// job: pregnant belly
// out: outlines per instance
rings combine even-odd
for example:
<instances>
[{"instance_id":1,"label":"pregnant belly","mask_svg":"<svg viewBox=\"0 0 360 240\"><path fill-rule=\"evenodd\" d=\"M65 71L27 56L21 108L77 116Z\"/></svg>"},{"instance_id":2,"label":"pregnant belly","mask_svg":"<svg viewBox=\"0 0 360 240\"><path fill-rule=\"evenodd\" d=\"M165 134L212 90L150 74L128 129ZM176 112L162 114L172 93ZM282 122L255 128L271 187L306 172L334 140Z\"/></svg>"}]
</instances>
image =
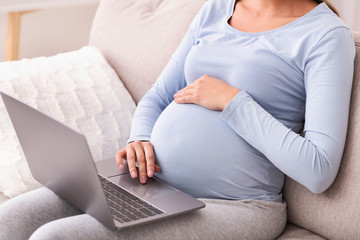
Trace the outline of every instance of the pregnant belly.
<instances>
[{"instance_id":1,"label":"pregnant belly","mask_svg":"<svg viewBox=\"0 0 360 240\"><path fill-rule=\"evenodd\" d=\"M264 156L252 147L230 128L225 121L221 119L219 111L212 111L197 105L191 104L177 104L173 102L162 113L155 124L152 132L151 141L154 147L156 159L162 170L157 176L161 179L176 187L197 197L214 197L209 195L214 194L218 197L233 198L239 198L236 196L228 196L232 194L239 194L239 188L248 189L246 194L249 195L253 194L252 188L263 188L263 185L268 183L268 173L269 163Z\"/></svg>"}]
</instances>

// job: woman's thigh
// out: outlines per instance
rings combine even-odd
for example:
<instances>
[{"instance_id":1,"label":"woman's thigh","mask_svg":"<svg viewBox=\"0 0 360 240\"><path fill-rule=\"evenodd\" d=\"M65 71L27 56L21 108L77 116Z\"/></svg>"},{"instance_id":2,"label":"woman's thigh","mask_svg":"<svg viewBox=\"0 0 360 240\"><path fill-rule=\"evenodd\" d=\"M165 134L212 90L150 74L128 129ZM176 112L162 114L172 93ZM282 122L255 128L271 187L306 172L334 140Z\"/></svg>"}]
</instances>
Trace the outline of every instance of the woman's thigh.
<instances>
[{"instance_id":1,"label":"woman's thigh","mask_svg":"<svg viewBox=\"0 0 360 240\"><path fill-rule=\"evenodd\" d=\"M21 239L28 239L34 231L44 224L57 219L82 213L80 211L63 200L47 188L41 188L21 195L9 200L1 205L0 206L0 239L10 239L14 240Z\"/></svg>"},{"instance_id":2,"label":"woman's thigh","mask_svg":"<svg viewBox=\"0 0 360 240\"><path fill-rule=\"evenodd\" d=\"M207 205L206 208L190 213L156 222L125 230L116 231L109 229L87 214L78 215L57 220L46 224L37 230L32 236L31 240L56 239L102 239L106 240L115 239L165 239L252 239L274 239L282 233L286 223L286 203L274 203L256 200L238 201L214 200L204 199Z\"/></svg>"}]
</instances>

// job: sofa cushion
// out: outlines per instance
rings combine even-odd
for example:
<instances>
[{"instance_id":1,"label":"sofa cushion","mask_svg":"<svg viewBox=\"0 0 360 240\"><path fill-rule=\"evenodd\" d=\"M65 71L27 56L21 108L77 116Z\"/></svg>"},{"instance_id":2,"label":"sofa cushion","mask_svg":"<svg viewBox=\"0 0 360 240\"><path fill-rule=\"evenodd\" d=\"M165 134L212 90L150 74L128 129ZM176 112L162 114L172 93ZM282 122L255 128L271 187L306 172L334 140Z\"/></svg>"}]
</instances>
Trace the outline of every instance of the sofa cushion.
<instances>
[{"instance_id":1,"label":"sofa cushion","mask_svg":"<svg viewBox=\"0 0 360 240\"><path fill-rule=\"evenodd\" d=\"M88 142L95 161L103 159L113 158L118 150L125 145L128 138L132 115L135 108L135 104L114 71L95 47L86 47L80 50L57 55L52 57L43 57L13 62L6 62L0 63L0 90L23 101L84 134ZM1 99L0 106L0 191L7 196L12 197L39 186L32 178L9 118Z\"/></svg>"},{"instance_id":2,"label":"sofa cushion","mask_svg":"<svg viewBox=\"0 0 360 240\"><path fill-rule=\"evenodd\" d=\"M2 193L0 193L0 205L6 201L9 200L9 197L6 196Z\"/></svg>"},{"instance_id":3,"label":"sofa cushion","mask_svg":"<svg viewBox=\"0 0 360 240\"><path fill-rule=\"evenodd\" d=\"M347 140L343 157L340 169L336 179L332 186L326 192L317 195L312 193L302 186L289 178L287 178L284 190L284 197L288 205L288 221L302 227L310 230L330 239L360 239L360 229L356 223L360 223L360 124L360 34L354 33L357 55L355 61L355 71L352 94L349 124Z\"/></svg>"},{"instance_id":4,"label":"sofa cushion","mask_svg":"<svg viewBox=\"0 0 360 240\"><path fill-rule=\"evenodd\" d=\"M310 240L324 240L326 239L322 237L305 229L304 229L292 224L287 224L287 225L283 233L282 234L277 240L305 240L303 239Z\"/></svg>"},{"instance_id":5,"label":"sofa cushion","mask_svg":"<svg viewBox=\"0 0 360 240\"><path fill-rule=\"evenodd\" d=\"M140 1L128 0L102 0L97 11L93 24L89 44L100 48L106 58L116 71L135 101L138 102L155 81L167 63L182 39L190 23L205 1L206 0L144 0Z\"/></svg>"}]
</instances>

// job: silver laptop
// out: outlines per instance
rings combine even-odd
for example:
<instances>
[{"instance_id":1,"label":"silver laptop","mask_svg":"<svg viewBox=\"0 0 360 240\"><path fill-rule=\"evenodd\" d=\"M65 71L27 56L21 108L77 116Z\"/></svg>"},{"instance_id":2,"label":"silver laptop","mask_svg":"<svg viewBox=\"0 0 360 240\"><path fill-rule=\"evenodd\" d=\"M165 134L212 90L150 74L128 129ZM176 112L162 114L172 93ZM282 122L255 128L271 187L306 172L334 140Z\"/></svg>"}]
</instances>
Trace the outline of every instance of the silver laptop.
<instances>
[{"instance_id":1,"label":"silver laptop","mask_svg":"<svg viewBox=\"0 0 360 240\"><path fill-rule=\"evenodd\" d=\"M64 199L84 212L92 216L102 223L110 228L121 229L162 219L205 207L204 203L180 191L153 177L144 185L140 183L138 179L132 179L127 170L120 170L116 164L115 159L103 160L95 165L85 138L83 135L46 115L5 94L0 93L14 127L32 174L34 178Z\"/></svg>"}]
</instances>

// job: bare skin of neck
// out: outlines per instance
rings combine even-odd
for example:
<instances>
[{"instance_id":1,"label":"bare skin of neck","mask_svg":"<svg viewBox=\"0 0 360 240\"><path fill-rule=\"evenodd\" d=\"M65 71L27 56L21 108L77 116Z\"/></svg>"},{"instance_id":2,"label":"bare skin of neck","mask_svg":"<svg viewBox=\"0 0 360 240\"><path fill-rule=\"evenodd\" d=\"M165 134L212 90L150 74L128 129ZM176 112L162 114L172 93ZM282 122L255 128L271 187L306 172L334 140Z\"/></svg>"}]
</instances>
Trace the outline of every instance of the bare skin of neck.
<instances>
[{"instance_id":1,"label":"bare skin of neck","mask_svg":"<svg viewBox=\"0 0 360 240\"><path fill-rule=\"evenodd\" d=\"M275 29L285 25L305 15L318 5L315 1L311 0L240 0L236 2L233 14L229 21L229 24L236 29L246 32L262 32Z\"/></svg>"}]
</instances>

